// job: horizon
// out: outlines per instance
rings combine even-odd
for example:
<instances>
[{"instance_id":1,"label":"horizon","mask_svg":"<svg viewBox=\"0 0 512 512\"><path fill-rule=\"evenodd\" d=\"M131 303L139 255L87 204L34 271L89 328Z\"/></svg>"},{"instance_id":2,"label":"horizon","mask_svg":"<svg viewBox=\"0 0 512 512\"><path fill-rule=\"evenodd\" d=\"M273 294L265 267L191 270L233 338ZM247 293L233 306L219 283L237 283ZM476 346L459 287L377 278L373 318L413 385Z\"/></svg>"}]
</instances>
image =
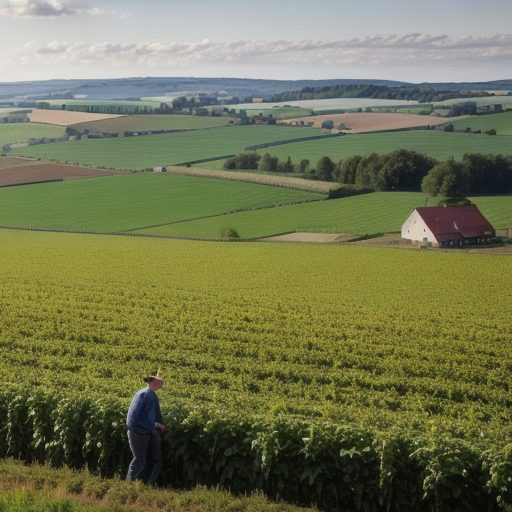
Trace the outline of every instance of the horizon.
<instances>
[{"instance_id":1,"label":"horizon","mask_svg":"<svg viewBox=\"0 0 512 512\"><path fill-rule=\"evenodd\" d=\"M512 78L504 78L492 80L478 81L447 81L440 82L436 81L418 82L409 82L376 78L358 79L360 78L319 78L309 79L305 78L293 79L263 78L252 78L240 76L205 76L205 77L185 75L181 76L175 76L152 75L148 76L123 76L111 78L100 76L93 78L56 78L25 80L0 81L0 84L9 84L38 82L81 81L79 82L105 80L111 81L160 79L165 80L182 80L186 79L203 80L247 80L277 82L300 82L304 81L309 82L338 81L344 80L365 83L381 81L384 82L396 82L397 86L401 86L398 84L406 84L406 86L417 86L435 84L491 84L495 82L512 82ZM387 86L393 86L392 84Z\"/></svg>"},{"instance_id":2,"label":"horizon","mask_svg":"<svg viewBox=\"0 0 512 512\"><path fill-rule=\"evenodd\" d=\"M148 0L143 4L134 0L0 0L0 20L2 24L2 44L0 48L0 82L5 83L55 80L122 79L129 77L184 77L207 78L242 77L249 79L280 80L330 80L335 79L388 80L415 84L485 82L503 80L503 70L512 68L512 3L508 0L489 0L485 3L474 0L431 0L427 7L412 0L363 0L355 4L340 0L326 0L319 6L305 0L261 0L257 6L241 0L220 0L214 5L204 0L191 0L162 3L157 0Z\"/></svg>"}]
</instances>

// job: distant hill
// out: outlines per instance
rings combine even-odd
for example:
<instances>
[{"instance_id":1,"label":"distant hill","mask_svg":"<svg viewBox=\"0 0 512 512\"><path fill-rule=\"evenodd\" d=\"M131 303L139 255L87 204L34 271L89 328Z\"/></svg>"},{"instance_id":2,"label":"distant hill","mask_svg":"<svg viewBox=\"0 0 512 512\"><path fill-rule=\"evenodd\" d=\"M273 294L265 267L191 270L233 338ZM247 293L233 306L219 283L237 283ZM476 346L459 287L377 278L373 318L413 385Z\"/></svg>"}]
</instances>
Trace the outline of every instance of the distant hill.
<instances>
[{"instance_id":1,"label":"distant hill","mask_svg":"<svg viewBox=\"0 0 512 512\"><path fill-rule=\"evenodd\" d=\"M138 78L79 80L59 80L12 82L0 82L0 103L15 99L69 99L75 97L85 97L91 100L135 99L151 96L179 96L183 95L223 93L241 98L250 97L260 97L264 98L287 91L297 91L307 87L332 87L338 85L369 85L395 87L416 85L404 82L381 80L333 79L329 80L265 80L237 78L148 77ZM455 90L512 90L512 80L503 80L499 81L471 83L443 83L421 84L422 87L431 87L435 89Z\"/></svg>"}]
</instances>

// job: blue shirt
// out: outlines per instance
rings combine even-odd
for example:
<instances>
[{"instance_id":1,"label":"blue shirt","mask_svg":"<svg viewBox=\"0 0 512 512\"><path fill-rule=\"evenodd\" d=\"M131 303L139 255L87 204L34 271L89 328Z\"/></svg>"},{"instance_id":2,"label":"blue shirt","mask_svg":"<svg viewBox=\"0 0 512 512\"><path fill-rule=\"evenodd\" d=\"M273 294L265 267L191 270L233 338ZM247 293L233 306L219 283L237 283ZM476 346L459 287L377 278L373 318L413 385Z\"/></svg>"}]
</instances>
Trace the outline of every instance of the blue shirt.
<instances>
[{"instance_id":1,"label":"blue shirt","mask_svg":"<svg viewBox=\"0 0 512 512\"><path fill-rule=\"evenodd\" d=\"M156 429L154 422L163 423L163 421L158 398L155 392L146 387L138 391L133 398L128 411L126 422L128 429L139 434L148 434Z\"/></svg>"}]
</instances>

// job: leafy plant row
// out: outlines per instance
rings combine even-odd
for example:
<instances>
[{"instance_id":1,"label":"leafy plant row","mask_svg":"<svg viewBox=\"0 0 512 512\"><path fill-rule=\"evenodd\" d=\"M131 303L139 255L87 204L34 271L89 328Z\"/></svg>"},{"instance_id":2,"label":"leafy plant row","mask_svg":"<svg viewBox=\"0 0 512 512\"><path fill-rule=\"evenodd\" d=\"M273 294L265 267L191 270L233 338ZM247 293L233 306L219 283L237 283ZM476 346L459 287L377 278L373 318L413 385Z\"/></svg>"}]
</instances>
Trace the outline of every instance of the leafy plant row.
<instances>
[{"instance_id":1,"label":"leafy plant row","mask_svg":"<svg viewBox=\"0 0 512 512\"><path fill-rule=\"evenodd\" d=\"M270 497L303 504L316 504L323 510L384 511L498 511L512 505L512 444L494 450L482 450L468 441L438 437L433 433L420 436L405 434L383 435L361 427L300 420L287 416L269 420L212 408L186 408L176 405L164 411L168 430L163 434L164 467L159 484L188 489L197 485L218 486L240 493L262 490ZM86 467L105 476L124 475L130 458L124 423L127 403L116 399L90 399L85 394L71 395L41 390L4 388L0 392L0 456L18 458L28 462L49 463L54 466Z\"/></svg>"}]
</instances>

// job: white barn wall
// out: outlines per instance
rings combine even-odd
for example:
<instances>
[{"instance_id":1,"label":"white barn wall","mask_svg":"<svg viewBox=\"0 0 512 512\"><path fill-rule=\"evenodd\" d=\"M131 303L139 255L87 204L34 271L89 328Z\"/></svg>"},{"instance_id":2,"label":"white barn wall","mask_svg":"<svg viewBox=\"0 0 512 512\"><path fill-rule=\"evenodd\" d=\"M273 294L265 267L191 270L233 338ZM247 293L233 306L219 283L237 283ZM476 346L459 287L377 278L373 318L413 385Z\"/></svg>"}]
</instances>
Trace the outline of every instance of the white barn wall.
<instances>
[{"instance_id":1,"label":"white barn wall","mask_svg":"<svg viewBox=\"0 0 512 512\"><path fill-rule=\"evenodd\" d=\"M433 233L427 226L421 217L415 209L405 222L402 227L401 234L402 238L417 241L423 242L424 238L427 238L428 242L433 243L438 243Z\"/></svg>"}]
</instances>

